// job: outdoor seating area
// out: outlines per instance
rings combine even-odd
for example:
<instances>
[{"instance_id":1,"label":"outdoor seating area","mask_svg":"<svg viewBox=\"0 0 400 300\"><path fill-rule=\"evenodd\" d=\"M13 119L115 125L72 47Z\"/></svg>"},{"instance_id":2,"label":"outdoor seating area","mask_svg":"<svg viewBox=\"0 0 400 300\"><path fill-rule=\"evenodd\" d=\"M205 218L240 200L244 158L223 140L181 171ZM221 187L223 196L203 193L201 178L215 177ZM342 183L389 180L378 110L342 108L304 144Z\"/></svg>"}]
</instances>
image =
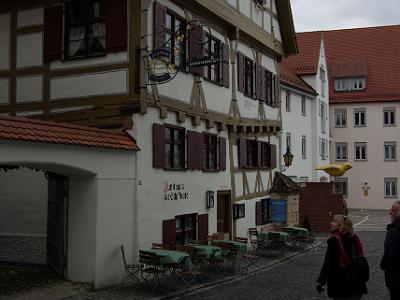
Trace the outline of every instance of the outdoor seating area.
<instances>
[{"instance_id":1,"label":"outdoor seating area","mask_svg":"<svg viewBox=\"0 0 400 300\"><path fill-rule=\"evenodd\" d=\"M249 228L247 237L237 237L232 240L223 240L214 235L209 236L207 241L194 240L185 245L176 245L175 249L171 249L170 245L157 243L152 243L151 249L144 249L139 251L139 265L127 265L123 246L121 246L121 253L126 274L121 284L129 283L138 284L153 294L157 292L181 290L187 292L193 287L231 276L241 276L251 273L258 273L263 267L263 263L272 257L278 257L285 256L289 250L297 251L312 241L312 237L307 229L298 227L288 227L276 228L269 226L257 231L257 228Z\"/></svg>"}]
</instances>

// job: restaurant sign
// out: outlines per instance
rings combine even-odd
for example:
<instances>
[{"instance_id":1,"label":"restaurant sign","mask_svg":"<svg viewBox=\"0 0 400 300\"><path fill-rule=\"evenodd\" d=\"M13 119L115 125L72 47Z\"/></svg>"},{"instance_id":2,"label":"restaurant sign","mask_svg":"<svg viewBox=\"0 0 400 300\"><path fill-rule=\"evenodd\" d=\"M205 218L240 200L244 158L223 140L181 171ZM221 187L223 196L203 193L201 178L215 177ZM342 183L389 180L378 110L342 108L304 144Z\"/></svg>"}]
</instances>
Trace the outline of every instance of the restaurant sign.
<instances>
[{"instance_id":1,"label":"restaurant sign","mask_svg":"<svg viewBox=\"0 0 400 300\"><path fill-rule=\"evenodd\" d=\"M163 180L163 199L164 201L177 200L184 200L189 198L188 192L186 190L185 192L185 187L183 183L168 182L167 180Z\"/></svg>"}]
</instances>

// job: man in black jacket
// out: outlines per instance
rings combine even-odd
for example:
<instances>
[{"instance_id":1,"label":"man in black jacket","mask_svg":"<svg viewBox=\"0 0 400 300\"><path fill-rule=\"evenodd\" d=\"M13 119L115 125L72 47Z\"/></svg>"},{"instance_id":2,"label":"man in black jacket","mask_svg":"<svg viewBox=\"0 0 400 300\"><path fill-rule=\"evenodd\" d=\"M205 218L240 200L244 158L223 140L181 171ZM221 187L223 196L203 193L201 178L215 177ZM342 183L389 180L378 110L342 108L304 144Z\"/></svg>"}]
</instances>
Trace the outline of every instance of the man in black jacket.
<instances>
[{"instance_id":1,"label":"man in black jacket","mask_svg":"<svg viewBox=\"0 0 400 300\"><path fill-rule=\"evenodd\" d=\"M393 300L400 300L400 201L396 201L392 206L390 212L392 223L387 226L387 232L384 244L384 254L382 258L380 266L385 273L385 282L390 292L391 298Z\"/></svg>"}]
</instances>

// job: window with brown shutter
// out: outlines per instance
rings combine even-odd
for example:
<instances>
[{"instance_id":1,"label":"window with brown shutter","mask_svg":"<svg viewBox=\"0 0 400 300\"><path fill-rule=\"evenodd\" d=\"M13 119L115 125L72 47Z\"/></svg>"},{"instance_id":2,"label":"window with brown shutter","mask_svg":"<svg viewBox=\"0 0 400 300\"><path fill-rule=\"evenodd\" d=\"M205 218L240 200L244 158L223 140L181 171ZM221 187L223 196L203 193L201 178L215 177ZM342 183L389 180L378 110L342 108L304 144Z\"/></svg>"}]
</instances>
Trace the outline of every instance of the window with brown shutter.
<instances>
[{"instance_id":1,"label":"window with brown shutter","mask_svg":"<svg viewBox=\"0 0 400 300\"><path fill-rule=\"evenodd\" d=\"M238 52L237 57L237 67L238 87L238 91L244 92L245 90L245 57L242 53Z\"/></svg>"},{"instance_id":2,"label":"window with brown shutter","mask_svg":"<svg viewBox=\"0 0 400 300\"><path fill-rule=\"evenodd\" d=\"M165 126L165 167L171 169L185 169L185 129L177 127L169 126Z\"/></svg>"},{"instance_id":3,"label":"window with brown shutter","mask_svg":"<svg viewBox=\"0 0 400 300\"><path fill-rule=\"evenodd\" d=\"M261 159L260 166L262 168L268 168L269 164L270 164L269 159L270 161L269 154L269 143L265 142L260 142L260 161Z\"/></svg>"},{"instance_id":4,"label":"window with brown shutter","mask_svg":"<svg viewBox=\"0 0 400 300\"><path fill-rule=\"evenodd\" d=\"M45 9L44 28L44 62L50 62L56 60L61 60L62 56L62 44L63 22L63 10L62 6L57 6L55 7L49 7Z\"/></svg>"},{"instance_id":5,"label":"window with brown shutter","mask_svg":"<svg viewBox=\"0 0 400 300\"><path fill-rule=\"evenodd\" d=\"M188 214L184 215L176 216L175 219L176 224L175 229L176 244L179 245L183 245L191 243L191 241L196 240L197 228L197 219L196 221L197 214Z\"/></svg>"},{"instance_id":6,"label":"window with brown shutter","mask_svg":"<svg viewBox=\"0 0 400 300\"><path fill-rule=\"evenodd\" d=\"M270 106L273 106L273 77L271 72L267 71L266 72L266 98L267 96L266 104Z\"/></svg>"},{"instance_id":7,"label":"window with brown shutter","mask_svg":"<svg viewBox=\"0 0 400 300\"><path fill-rule=\"evenodd\" d=\"M270 144L270 166L268 166L272 169L276 168L277 166L277 150L276 145Z\"/></svg>"},{"instance_id":8,"label":"window with brown shutter","mask_svg":"<svg viewBox=\"0 0 400 300\"><path fill-rule=\"evenodd\" d=\"M279 79L277 75L273 75L273 86L274 92L273 90L272 106L275 107L279 107L280 105L280 88Z\"/></svg>"},{"instance_id":9,"label":"window with brown shutter","mask_svg":"<svg viewBox=\"0 0 400 300\"><path fill-rule=\"evenodd\" d=\"M263 224L263 219L262 202L257 200L255 209L256 221L256 225L258 226Z\"/></svg>"},{"instance_id":10,"label":"window with brown shutter","mask_svg":"<svg viewBox=\"0 0 400 300\"><path fill-rule=\"evenodd\" d=\"M254 78L253 61L250 59L246 57L245 58L245 82L244 93L246 96L253 97L253 90Z\"/></svg>"},{"instance_id":11,"label":"window with brown shutter","mask_svg":"<svg viewBox=\"0 0 400 300\"><path fill-rule=\"evenodd\" d=\"M187 48L186 41L182 42L178 37L181 35L186 36L186 21L179 16L168 10L166 13L165 26L163 34L164 38L165 45L157 45L159 47L163 46L170 51L170 63L174 65L180 69L186 69L186 50ZM161 43L161 38L156 38L159 44ZM158 29L161 30L161 24Z\"/></svg>"},{"instance_id":12,"label":"window with brown shutter","mask_svg":"<svg viewBox=\"0 0 400 300\"><path fill-rule=\"evenodd\" d=\"M263 96L263 88L264 90L263 83L264 82L263 77L265 76L265 72L262 66L257 64L256 65L256 78L255 82L256 90L256 99L263 101L264 101Z\"/></svg>"},{"instance_id":13,"label":"window with brown shutter","mask_svg":"<svg viewBox=\"0 0 400 300\"><path fill-rule=\"evenodd\" d=\"M204 32L202 28L198 27L194 27L190 33L189 40L189 58L190 62L194 62L203 58L204 56ZM202 77L204 68L203 66L190 66L190 72L197 75L201 75Z\"/></svg>"},{"instance_id":14,"label":"window with brown shutter","mask_svg":"<svg viewBox=\"0 0 400 300\"><path fill-rule=\"evenodd\" d=\"M256 225L262 225L270 223L269 206L270 208L270 199L268 198L264 199L261 199L263 200L256 202Z\"/></svg>"},{"instance_id":15,"label":"window with brown shutter","mask_svg":"<svg viewBox=\"0 0 400 300\"><path fill-rule=\"evenodd\" d=\"M154 49L157 49L163 47L166 41L166 8L157 1L156 1L154 5Z\"/></svg>"},{"instance_id":16,"label":"window with brown shutter","mask_svg":"<svg viewBox=\"0 0 400 300\"><path fill-rule=\"evenodd\" d=\"M127 18L127 0L104 0L102 5L104 6L106 26L106 35L106 52L109 53L124 51L127 49L127 37L128 33ZM100 33L93 32L97 35Z\"/></svg>"},{"instance_id":17,"label":"window with brown shutter","mask_svg":"<svg viewBox=\"0 0 400 300\"><path fill-rule=\"evenodd\" d=\"M219 137L218 140L218 150L219 156L218 154L219 164L219 170L224 171L226 170L226 139L223 137Z\"/></svg>"},{"instance_id":18,"label":"window with brown shutter","mask_svg":"<svg viewBox=\"0 0 400 300\"><path fill-rule=\"evenodd\" d=\"M256 168L258 165L258 144L256 140L247 140L247 167L254 168Z\"/></svg>"},{"instance_id":19,"label":"window with brown shutter","mask_svg":"<svg viewBox=\"0 0 400 300\"><path fill-rule=\"evenodd\" d=\"M203 215L198 215L198 240L202 241L207 242L208 235L209 233L209 227L208 214L201 214Z\"/></svg>"},{"instance_id":20,"label":"window with brown shutter","mask_svg":"<svg viewBox=\"0 0 400 300\"><path fill-rule=\"evenodd\" d=\"M176 221L175 219L171 219L169 220L163 220L162 226L163 226L162 232L163 240L163 244L166 244L170 245L170 249L175 249L176 245L176 238L177 240L176 233Z\"/></svg>"},{"instance_id":21,"label":"window with brown shutter","mask_svg":"<svg viewBox=\"0 0 400 300\"><path fill-rule=\"evenodd\" d=\"M217 136L212 134L204 133L203 132L204 140L204 144L203 148L204 154L203 153L204 162L203 167L204 165L204 170L211 171L216 170L217 168Z\"/></svg>"},{"instance_id":22,"label":"window with brown shutter","mask_svg":"<svg viewBox=\"0 0 400 300\"><path fill-rule=\"evenodd\" d=\"M206 58L213 58L220 57L220 51L221 43L219 40L212 36L207 33L206 36L206 41L207 41L204 46L204 54ZM220 82L220 63L216 63L214 64L209 64L205 66L204 67L204 77L211 81L219 84Z\"/></svg>"},{"instance_id":23,"label":"window with brown shutter","mask_svg":"<svg viewBox=\"0 0 400 300\"><path fill-rule=\"evenodd\" d=\"M199 170L203 169L203 147L204 143L203 138L203 134L198 132L192 131L187 131L187 165L188 169L193 170Z\"/></svg>"},{"instance_id":24,"label":"window with brown shutter","mask_svg":"<svg viewBox=\"0 0 400 300\"><path fill-rule=\"evenodd\" d=\"M221 74L221 82L223 86L229 88L230 84L230 80L229 63L230 59L229 58L229 50L228 46L224 43L222 43L221 46L221 64L220 68L222 69Z\"/></svg>"},{"instance_id":25,"label":"window with brown shutter","mask_svg":"<svg viewBox=\"0 0 400 300\"><path fill-rule=\"evenodd\" d=\"M245 139L239 139L238 142L238 149L239 163L239 167L242 168L246 168L247 166L247 140Z\"/></svg>"}]
</instances>

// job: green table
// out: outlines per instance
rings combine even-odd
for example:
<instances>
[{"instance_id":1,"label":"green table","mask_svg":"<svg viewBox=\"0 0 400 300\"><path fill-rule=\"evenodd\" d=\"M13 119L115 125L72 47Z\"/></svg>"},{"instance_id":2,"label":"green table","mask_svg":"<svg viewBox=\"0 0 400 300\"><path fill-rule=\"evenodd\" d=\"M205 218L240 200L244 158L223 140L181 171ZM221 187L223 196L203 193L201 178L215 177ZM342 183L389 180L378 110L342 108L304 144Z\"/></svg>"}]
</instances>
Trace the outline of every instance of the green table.
<instances>
[{"instance_id":1,"label":"green table","mask_svg":"<svg viewBox=\"0 0 400 300\"><path fill-rule=\"evenodd\" d=\"M246 252L246 246L248 246L244 243L232 240L213 240L212 243L226 243L234 245L239 248L239 253L242 254Z\"/></svg>"},{"instance_id":2,"label":"green table","mask_svg":"<svg viewBox=\"0 0 400 300\"><path fill-rule=\"evenodd\" d=\"M172 250L158 249L152 249L150 250L146 250L147 252L151 252L157 254L157 256L160 256L160 261L161 265L181 264L183 263L188 266L191 266L191 260L189 254L188 254L184 252Z\"/></svg>"},{"instance_id":3,"label":"green table","mask_svg":"<svg viewBox=\"0 0 400 300\"><path fill-rule=\"evenodd\" d=\"M258 239L263 240L268 240L268 235L279 235L279 240L283 242L289 241L290 236L288 233L279 231L263 231L258 233Z\"/></svg>"},{"instance_id":4,"label":"green table","mask_svg":"<svg viewBox=\"0 0 400 300\"><path fill-rule=\"evenodd\" d=\"M211 258L211 255L214 254L213 257L220 258L221 258L222 254L222 251L220 247L213 246L207 245L199 245L195 244L197 245L191 245L189 246L193 246L199 254L205 254L208 259Z\"/></svg>"},{"instance_id":5,"label":"green table","mask_svg":"<svg viewBox=\"0 0 400 300\"><path fill-rule=\"evenodd\" d=\"M300 227L296 227L293 226L289 227L285 227L284 229L289 231L293 233L296 237L304 237L309 236L309 232L308 229Z\"/></svg>"}]
</instances>

